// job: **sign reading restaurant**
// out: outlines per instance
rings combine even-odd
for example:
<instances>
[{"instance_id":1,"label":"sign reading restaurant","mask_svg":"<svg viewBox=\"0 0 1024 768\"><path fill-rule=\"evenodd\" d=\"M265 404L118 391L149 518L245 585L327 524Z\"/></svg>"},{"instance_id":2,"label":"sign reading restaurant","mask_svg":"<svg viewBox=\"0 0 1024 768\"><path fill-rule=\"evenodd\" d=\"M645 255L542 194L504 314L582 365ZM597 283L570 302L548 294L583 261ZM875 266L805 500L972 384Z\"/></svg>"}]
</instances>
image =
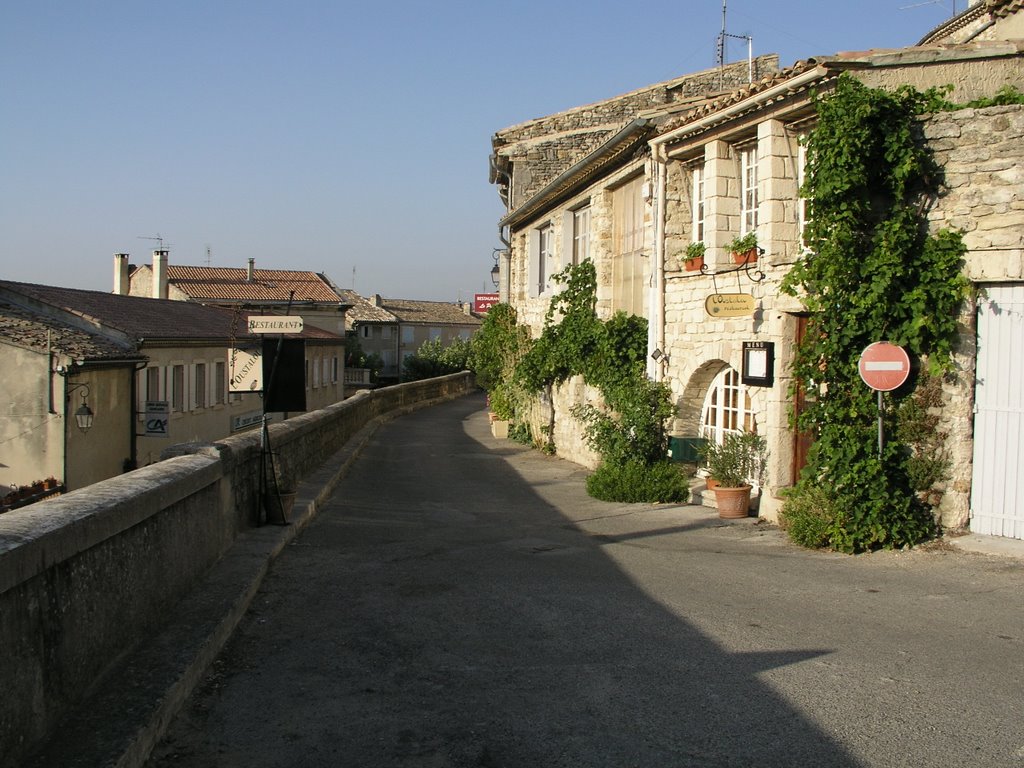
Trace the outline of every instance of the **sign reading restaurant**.
<instances>
[{"instance_id":1,"label":"sign reading restaurant","mask_svg":"<svg viewBox=\"0 0 1024 768\"><path fill-rule=\"evenodd\" d=\"M302 333L304 325L302 317L296 316L250 316L247 322L248 332L252 334L279 334Z\"/></svg>"}]
</instances>

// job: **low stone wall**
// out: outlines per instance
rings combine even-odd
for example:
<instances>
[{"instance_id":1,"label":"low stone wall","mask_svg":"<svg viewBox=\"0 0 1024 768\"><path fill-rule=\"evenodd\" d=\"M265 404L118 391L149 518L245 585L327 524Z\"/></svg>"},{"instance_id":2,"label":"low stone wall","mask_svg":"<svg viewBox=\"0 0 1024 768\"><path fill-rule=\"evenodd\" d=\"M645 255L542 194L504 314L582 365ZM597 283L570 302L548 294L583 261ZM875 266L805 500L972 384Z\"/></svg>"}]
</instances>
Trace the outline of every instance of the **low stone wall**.
<instances>
[{"instance_id":1,"label":"low stone wall","mask_svg":"<svg viewBox=\"0 0 1024 768\"><path fill-rule=\"evenodd\" d=\"M257 523L261 436L257 430L212 444L174 446L162 462L0 516L0 700L0 765L16 765L126 652L140 644L161 626L174 606L227 550L237 536ZM270 442L283 486L294 487L370 421L469 393L474 386L470 373L460 374L363 392L347 400L269 427Z\"/></svg>"}]
</instances>

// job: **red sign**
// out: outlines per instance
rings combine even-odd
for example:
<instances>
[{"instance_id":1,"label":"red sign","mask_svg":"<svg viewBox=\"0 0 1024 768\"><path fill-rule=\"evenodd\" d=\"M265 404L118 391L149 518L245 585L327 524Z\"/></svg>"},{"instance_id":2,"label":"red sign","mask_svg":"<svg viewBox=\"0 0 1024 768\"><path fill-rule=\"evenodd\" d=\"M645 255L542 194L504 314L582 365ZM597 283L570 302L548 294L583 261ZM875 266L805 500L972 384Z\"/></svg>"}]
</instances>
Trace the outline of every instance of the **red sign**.
<instances>
[{"instance_id":1,"label":"red sign","mask_svg":"<svg viewBox=\"0 0 1024 768\"><path fill-rule=\"evenodd\" d=\"M905 383L910 373L910 362L908 354L902 347L886 342L875 342L866 347L862 352L859 363L859 372L862 379L868 386L877 391L893 391Z\"/></svg>"},{"instance_id":2,"label":"red sign","mask_svg":"<svg viewBox=\"0 0 1024 768\"><path fill-rule=\"evenodd\" d=\"M473 312L479 314L486 314L492 306L499 303L500 299L498 293L489 293L485 294L475 294L474 299Z\"/></svg>"}]
</instances>

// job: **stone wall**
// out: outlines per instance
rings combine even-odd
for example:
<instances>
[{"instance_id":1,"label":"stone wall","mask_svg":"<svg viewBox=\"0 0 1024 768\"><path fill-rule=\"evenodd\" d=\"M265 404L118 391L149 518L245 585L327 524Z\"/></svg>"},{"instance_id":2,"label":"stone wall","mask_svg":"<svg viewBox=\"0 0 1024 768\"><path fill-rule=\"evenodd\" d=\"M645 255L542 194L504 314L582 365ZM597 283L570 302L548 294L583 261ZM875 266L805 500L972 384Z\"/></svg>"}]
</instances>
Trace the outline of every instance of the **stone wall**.
<instances>
[{"instance_id":1,"label":"stone wall","mask_svg":"<svg viewBox=\"0 0 1024 768\"><path fill-rule=\"evenodd\" d=\"M17 765L118 657L157 630L176 603L258 517L259 432L231 437L213 444L176 446L162 462L0 516L0 684L0 765ZM271 444L278 459L282 488L295 487L371 419L466 394L473 386L472 377L465 373L361 393L350 399L269 427Z\"/></svg>"},{"instance_id":2,"label":"stone wall","mask_svg":"<svg viewBox=\"0 0 1024 768\"><path fill-rule=\"evenodd\" d=\"M965 256L965 273L975 286L1001 282L1024 280L1024 105L963 110L931 116L924 122L924 132L943 172L944 188L928 214L932 230L949 229L962 232L967 252ZM944 525L956 528L966 526L969 518L973 447L973 419L976 343L976 322L974 301L966 302L960 317L961 334L955 353L955 373L944 382L946 405L942 410L940 429L950 434L946 444L951 456L952 475L939 507Z\"/></svg>"},{"instance_id":3,"label":"stone wall","mask_svg":"<svg viewBox=\"0 0 1024 768\"><path fill-rule=\"evenodd\" d=\"M511 199L511 210L519 207L559 174L595 150L621 128L644 111L685 103L705 95L746 86L748 78L748 63L739 62L721 69L715 68L653 85L610 99L530 121L499 131L494 138L495 152L509 159L513 164ZM754 80L778 69L778 56L768 55L754 59Z\"/></svg>"}]
</instances>

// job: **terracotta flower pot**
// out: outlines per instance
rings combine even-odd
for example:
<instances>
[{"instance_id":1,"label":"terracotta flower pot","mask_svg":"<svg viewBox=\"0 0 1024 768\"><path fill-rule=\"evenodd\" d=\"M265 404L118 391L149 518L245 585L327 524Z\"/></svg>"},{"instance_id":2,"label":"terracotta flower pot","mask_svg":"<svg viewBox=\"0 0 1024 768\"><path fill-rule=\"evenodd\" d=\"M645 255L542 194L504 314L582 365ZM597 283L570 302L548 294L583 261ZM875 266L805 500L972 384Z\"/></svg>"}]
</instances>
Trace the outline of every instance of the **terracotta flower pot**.
<instances>
[{"instance_id":1,"label":"terracotta flower pot","mask_svg":"<svg viewBox=\"0 0 1024 768\"><path fill-rule=\"evenodd\" d=\"M758 249L755 247L743 252L734 252L733 256L735 264L745 264L757 262L758 253Z\"/></svg>"},{"instance_id":2,"label":"terracotta flower pot","mask_svg":"<svg viewBox=\"0 0 1024 768\"><path fill-rule=\"evenodd\" d=\"M739 487L725 487L719 486L714 489L720 518L727 519L737 519L746 518L749 514L751 491L751 485L746 485Z\"/></svg>"},{"instance_id":3,"label":"terracotta flower pot","mask_svg":"<svg viewBox=\"0 0 1024 768\"><path fill-rule=\"evenodd\" d=\"M684 260L684 269L687 271L699 271L704 265L704 256Z\"/></svg>"}]
</instances>

